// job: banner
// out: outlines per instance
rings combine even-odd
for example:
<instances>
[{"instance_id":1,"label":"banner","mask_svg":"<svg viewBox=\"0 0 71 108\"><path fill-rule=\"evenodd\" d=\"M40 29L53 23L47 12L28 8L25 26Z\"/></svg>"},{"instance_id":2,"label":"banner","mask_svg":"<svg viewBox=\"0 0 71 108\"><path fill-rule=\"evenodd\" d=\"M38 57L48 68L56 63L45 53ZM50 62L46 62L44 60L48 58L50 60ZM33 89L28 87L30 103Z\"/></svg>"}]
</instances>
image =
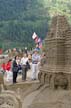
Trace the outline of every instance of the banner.
<instances>
[{"instance_id":1,"label":"banner","mask_svg":"<svg viewBox=\"0 0 71 108\"><path fill-rule=\"evenodd\" d=\"M32 36L33 39L36 39L38 37L36 33L34 32Z\"/></svg>"},{"instance_id":2,"label":"banner","mask_svg":"<svg viewBox=\"0 0 71 108\"><path fill-rule=\"evenodd\" d=\"M41 50L42 46L42 39L38 37L36 33L34 32L32 36L32 37L35 42L37 46L38 44L38 48L40 48Z\"/></svg>"}]
</instances>

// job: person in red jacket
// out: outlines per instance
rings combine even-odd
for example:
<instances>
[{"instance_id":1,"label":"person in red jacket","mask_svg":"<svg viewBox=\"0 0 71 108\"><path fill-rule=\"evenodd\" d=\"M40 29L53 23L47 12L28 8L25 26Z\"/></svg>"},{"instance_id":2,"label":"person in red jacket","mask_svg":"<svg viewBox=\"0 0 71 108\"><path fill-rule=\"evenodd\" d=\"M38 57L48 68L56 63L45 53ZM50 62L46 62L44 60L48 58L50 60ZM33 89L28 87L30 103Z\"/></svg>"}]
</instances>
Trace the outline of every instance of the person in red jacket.
<instances>
[{"instance_id":1,"label":"person in red jacket","mask_svg":"<svg viewBox=\"0 0 71 108\"><path fill-rule=\"evenodd\" d=\"M6 64L6 69L7 77L7 81L11 80L10 79L10 73L12 73L11 70L11 60L12 62L11 58Z\"/></svg>"},{"instance_id":2,"label":"person in red jacket","mask_svg":"<svg viewBox=\"0 0 71 108\"><path fill-rule=\"evenodd\" d=\"M11 60L9 60L6 65L6 70L9 71L10 71L11 67Z\"/></svg>"}]
</instances>

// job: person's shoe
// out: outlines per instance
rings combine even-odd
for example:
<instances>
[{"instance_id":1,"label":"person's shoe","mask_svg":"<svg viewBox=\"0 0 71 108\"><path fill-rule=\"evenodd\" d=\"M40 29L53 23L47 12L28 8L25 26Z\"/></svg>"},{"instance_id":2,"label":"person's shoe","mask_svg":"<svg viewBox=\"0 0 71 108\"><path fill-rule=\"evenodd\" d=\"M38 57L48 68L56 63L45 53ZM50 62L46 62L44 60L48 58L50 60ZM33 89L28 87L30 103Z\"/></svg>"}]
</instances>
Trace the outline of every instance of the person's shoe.
<instances>
[{"instance_id":1,"label":"person's shoe","mask_svg":"<svg viewBox=\"0 0 71 108\"><path fill-rule=\"evenodd\" d=\"M35 79L31 79L32 81L36 80L36 77Z\"/></svg>"},{"instance_id":2,"label":"person's shoe","mask_svg":"<svg viewBox=\"0 0 71 108\"><path fill-rule=\"evenodd\" d=\"M16 82L13 82L13 84L16 84Z\"/></svg>"},{"instance_id":3,"label":"person's shoe","mask_svg":"<svg viewBox=\"0 0 71 108\"><path fill-rule=\"evenodd\" d=\"M27 80L22 80L24 82Z\"/></svg>"},{"instance_id":4,"label":"person's shoe","mask_svg":"<svg viewBox=\"0 0 71 108\"><path fill-rule=\"evenodd\" d=\"M19 83L17 82L13 82L13 84Z\"/></svg>"}]
</instances>

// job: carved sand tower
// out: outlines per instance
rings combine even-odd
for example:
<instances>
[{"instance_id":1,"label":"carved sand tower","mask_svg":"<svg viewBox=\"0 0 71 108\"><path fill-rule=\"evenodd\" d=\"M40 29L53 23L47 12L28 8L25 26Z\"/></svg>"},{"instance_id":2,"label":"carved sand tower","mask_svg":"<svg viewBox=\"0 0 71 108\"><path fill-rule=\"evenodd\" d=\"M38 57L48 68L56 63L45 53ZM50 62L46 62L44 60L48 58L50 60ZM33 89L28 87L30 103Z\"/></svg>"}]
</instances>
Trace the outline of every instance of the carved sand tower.
<instances>
[{"instance_id":1,"label":"carved sand tower","mask_svg":"<svg viewBox=\"0 0 71 108\"><path fill-rule=\"evenodd\" d=\"M39 75L40 82L44 84L44 83L49 84L50 88L56 88L71 89L71 29L68 23L66 18L64 17L66 16L55 16L52 20L51 26L47 36L45 40L46 50L47 59L47 63L43 65L45 66L41 67Z\"/></svg>"}]
</instances>

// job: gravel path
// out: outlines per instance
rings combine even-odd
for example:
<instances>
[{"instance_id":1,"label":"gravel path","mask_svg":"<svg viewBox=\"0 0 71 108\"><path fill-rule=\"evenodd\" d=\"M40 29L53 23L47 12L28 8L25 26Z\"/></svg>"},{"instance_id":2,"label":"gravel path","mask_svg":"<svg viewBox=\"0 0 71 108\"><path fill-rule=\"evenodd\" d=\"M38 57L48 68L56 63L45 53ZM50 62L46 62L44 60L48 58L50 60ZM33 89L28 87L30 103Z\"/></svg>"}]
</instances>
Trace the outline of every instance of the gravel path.
<instances>
[{"instance_id":1,"label":"gravel path","mask_svg":"<svg viewBox=\"0 0 71 108\"><path fill-rule=\"evenodd\" d=\"M43 89L47 86L45 85L43 86L39 89L30 93L30 94L26 96L23 102L22 108L29 108L29 107L33 102L37 95L39 95L39 93L43 90L45 90Z\"/></svg>"}]
</instances>

